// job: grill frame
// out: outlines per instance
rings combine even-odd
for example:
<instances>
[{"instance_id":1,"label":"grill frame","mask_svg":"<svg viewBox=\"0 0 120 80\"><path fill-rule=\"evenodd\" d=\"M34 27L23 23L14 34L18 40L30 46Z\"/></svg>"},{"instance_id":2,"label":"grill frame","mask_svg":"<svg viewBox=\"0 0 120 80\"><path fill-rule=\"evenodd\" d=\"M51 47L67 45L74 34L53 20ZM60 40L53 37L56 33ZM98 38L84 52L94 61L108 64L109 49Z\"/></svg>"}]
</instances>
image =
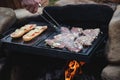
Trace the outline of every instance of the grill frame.
<instances>
[{"instance_id":1,"label":"grill frame","mask_svg":"<svg viewBox=\"0 0 120 80\"><path fill-rule=\"evenodd\" d=\"M37 37L33 40L27 43L24 43L22 39L22 38L17 39L13 39L10 37L10 33L15 30L10 30L6 36L2 39L2 41L6 48L9 50L17 51L31 54L42 55L53 57L56 57L66 59L71 60L75 59L73 60L83 61L87 62L90 61L91 56L95 53L96 49L97 49L101 46L99 45L102 45L105 40L107 36L107 35L103 33L101 34L99 34L98 38L94 40L96 41L93 42L93 45L88 47L87 49L86 47L86 50L83 49L84 52L74 53L76 52L71 52L64 48L65 49L62 49L50 48L50 46L46 46L45 43L45 41L44 40L50 37L53 37L53 34L57 34L57 32L55 32L53 28L49 26L49 29L45 32L41 34L41 35ZM43 23L41 24L41 22L31 22L29 23L34 23L38 25L43 25L47 24L48 23Z\"/></svg>"}]
</instances>

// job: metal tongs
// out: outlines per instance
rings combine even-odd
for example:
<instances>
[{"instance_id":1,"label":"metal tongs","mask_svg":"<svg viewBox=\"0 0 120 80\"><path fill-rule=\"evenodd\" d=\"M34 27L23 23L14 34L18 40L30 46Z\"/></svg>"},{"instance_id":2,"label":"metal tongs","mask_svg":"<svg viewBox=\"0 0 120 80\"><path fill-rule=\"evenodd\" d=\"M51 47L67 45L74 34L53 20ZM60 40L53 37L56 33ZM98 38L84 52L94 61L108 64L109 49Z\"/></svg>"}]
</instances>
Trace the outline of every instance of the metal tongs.
<instances>
[{"instance_id":1,"label":"metal tongs","mask_svg":"<svg viewBox=\"0 0 120 80\"><path fill-rule=\"evenodd\" d=\"M60 31L60 24L54 18L52 18L52 16L44 8L43 10L47 16L54 22L54 23L51 22L45 17L43 15L40 15L47 22L52 25L52 26L56 31L60 33L61 31ZM39 4L39 7L41 7L41 4ZM54 23L55 23L55 24Z\"/></svg>"}]
</instances>

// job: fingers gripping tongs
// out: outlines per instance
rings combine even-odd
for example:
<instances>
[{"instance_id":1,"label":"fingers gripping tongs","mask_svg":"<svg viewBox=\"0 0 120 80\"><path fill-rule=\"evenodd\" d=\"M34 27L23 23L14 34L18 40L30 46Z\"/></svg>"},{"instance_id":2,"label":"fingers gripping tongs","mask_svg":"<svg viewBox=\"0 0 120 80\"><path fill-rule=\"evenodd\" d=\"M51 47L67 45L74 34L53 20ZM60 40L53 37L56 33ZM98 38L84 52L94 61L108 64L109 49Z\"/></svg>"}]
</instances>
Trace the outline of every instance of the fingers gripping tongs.
<instances>
[{"instance_id":1,"label":"fingers gripping tongs","mask_svg":"<svg viewBox=\"0 0 120 80\"><path fill-rule=\"evenodd\" d=\"M54 23L51 22L45 17L43 15L40 15L45 21L48 22L50 25L52 25L52 27L58 32L60 33L61 31L60 31L60 26L59 23L54 18L52 18L52 16L44 8L43 11ZM41 7L41 4L39 4L39 7ZM55 23L55 24L54 23Z\"/></svg>"}]
</instances>

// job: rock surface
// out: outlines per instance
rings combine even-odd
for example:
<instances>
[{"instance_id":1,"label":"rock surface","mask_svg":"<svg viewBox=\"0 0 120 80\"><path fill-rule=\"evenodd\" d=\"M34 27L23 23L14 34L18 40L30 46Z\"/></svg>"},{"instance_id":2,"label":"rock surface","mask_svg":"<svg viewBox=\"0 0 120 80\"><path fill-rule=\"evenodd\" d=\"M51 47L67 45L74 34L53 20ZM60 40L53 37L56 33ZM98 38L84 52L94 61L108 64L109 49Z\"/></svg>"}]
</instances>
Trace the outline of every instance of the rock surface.
<instances>
[{"instance_id":1,"label":"rock surface","mask_svg":"<svg viewBox=\"0 0 120 80\"><path fill-rule=\"evenodd\" d=\"M31 13L25 9L18 9L14 10L16 15L16 17L18 20L22 20L28 18L37 16L41 14L42 14L43 10L42 12L43 8L43 7L39 8L38 7L38 12L34 14ZM23 14L24 14L24 15L23 16Z\"/></svg>"},{"instance_id":2,"label":"rock surface","mask_svg":"<svg viewBox=\"0 0 120 80\"><path fill-rule=\"evenodd\" d=\"M63 6L73 4L71 5L84 4L95 4L95 2L90 0L60 0L56 2L55 5L59 6Z\"/></svg>"},{"instance_id":3,"label":"rock surface","mask_svg":"<svg viewBox=\"0 0 120 80\"><path fill-rule=\"evenodd\" d=\"M109 47L107 54L108 61L111 63L116 63L120 64L120 6L118 6L110 22L109 27L109 45L108 43Z\"/></svg>"},{"instance_id":4,"label":"rock surface","mask_svg":"<svg viewBox=\"0 0 120 80\"><path fill-rule=\"evenodd\" d=\"M14 11L10 8L8 8L0 7L0 34L2 34L4 32L15 22L16 18Z\"/></svg>"},{"instance_id":5,"label":"rock surface","mask_svg":"<svg viewBox=\"0 0 120 80\"><path fill-rule=\"evenodd\" d=\"M109 65L104 68L101 75L103 79L104 80L120 80L120 41L119 43L120 39L120 33L119 35L120 31L120 4L118 7L117 5L116 11L115 11L111 20L109 24L109 40L107 46L107 51L106 49L107 55L106 53L107 57L108 61L109 61Z\"/></svg>"},{"instance_id":6,"label":"rock surface","mask_svg":"<svg viewBox=\"0 0 120 80\"><path fill-rule=\"evenodd\" d=\"M101 77L102 75L103 80L120 80L120 65L110 65L106 67L105 67L102 72Z\"/></svg>"}]
</instances>

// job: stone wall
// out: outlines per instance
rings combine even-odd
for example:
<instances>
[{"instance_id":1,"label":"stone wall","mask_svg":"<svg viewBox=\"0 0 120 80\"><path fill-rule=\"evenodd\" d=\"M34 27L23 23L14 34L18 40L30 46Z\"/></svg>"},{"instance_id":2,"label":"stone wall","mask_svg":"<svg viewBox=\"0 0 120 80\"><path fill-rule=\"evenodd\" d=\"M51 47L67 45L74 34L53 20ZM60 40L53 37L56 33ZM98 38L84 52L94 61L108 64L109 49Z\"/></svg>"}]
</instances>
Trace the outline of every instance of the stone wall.
<instances>
[{"instance_id":1,"label":"stone wall","mask_svg":"<svg viewBox=\"0 0 120 80\"><path fill-rule=\"evenodd\" d=\"M15 22L16 18L16 16L13 10L14 9L8 8L0 7L0 34L1 34L7 30L10 26L11 25Z\"/></svg>"},{"instance_id":2,"label":"stone wall","mask_svg":"<svg viewBox=\"0 0 120 80\"><path fill-rule=\"evenodd\" d=\"M104 68L101 75L103 79L104 80L120 80L120 5L119 5L114 13L114 14L110 22L109 27L109 37L108 41L109 39L107 46L107 50L106 53L107 51L106 58L108 59L109 65Z\"/></svg>"}]
</instances>

